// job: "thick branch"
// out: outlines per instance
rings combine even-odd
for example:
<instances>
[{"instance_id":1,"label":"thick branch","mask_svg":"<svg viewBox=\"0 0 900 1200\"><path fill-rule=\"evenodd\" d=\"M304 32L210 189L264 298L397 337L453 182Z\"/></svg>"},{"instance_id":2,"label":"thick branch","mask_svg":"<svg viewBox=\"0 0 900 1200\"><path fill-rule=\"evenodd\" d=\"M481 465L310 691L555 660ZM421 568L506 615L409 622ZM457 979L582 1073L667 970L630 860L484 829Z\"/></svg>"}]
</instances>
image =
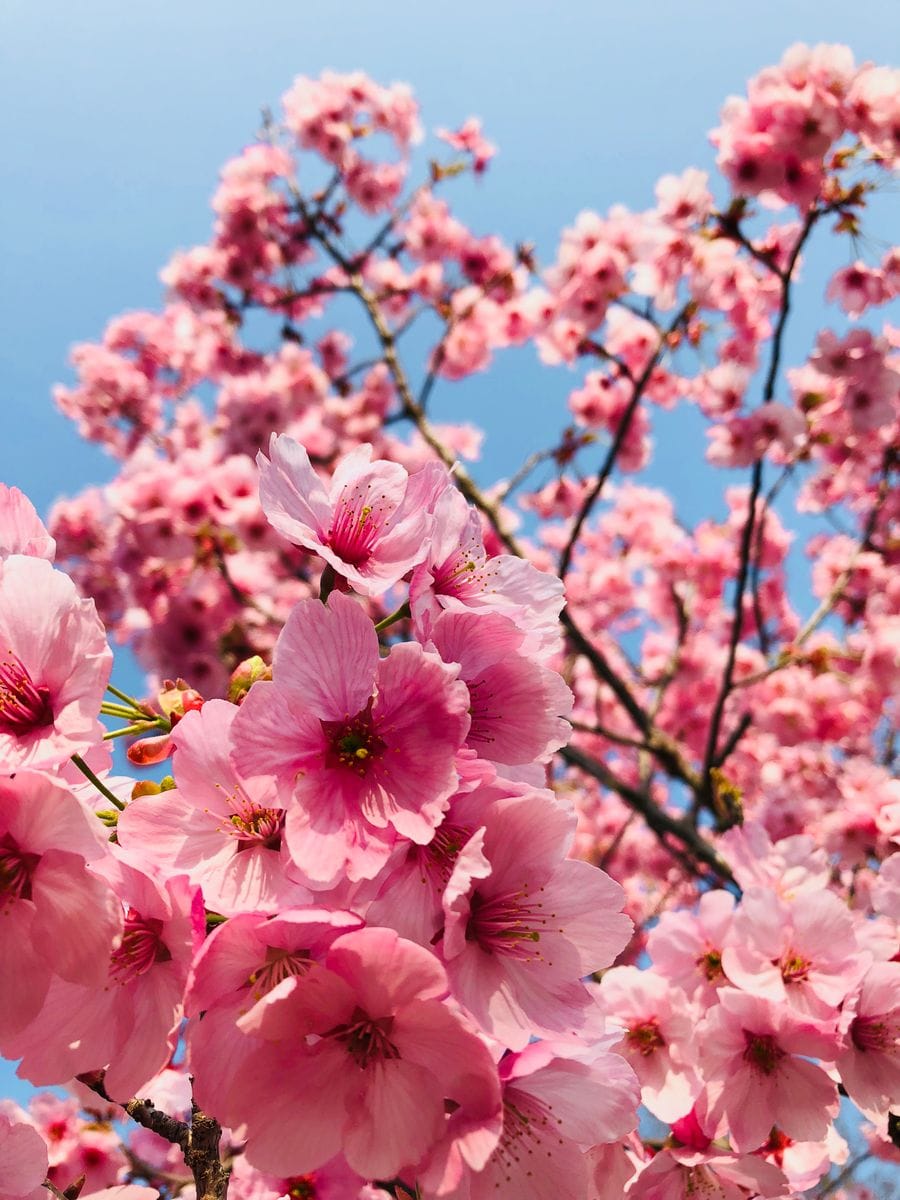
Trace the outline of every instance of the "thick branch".
<instances>
[{"instance_id":1,"label":"thick branch","mask_svg":"<svg viewBox=\"0 0 900 1200\"><path fill-rule=\"evenodd\" d=\"M684 848L693 868L700 862L708 866L719 880L734 883L734 878L728 866L689 822L671 815L657 805L649 796L620 780L602 763L596 760L576 747L570 745L560 751L561 756L571 765L577 767L620 796L626 803L643 817L649 827L660 839L669 851L680 857L679 851L668 845L665 840L669 836L676 838Z\"/></svg>"}]
</instances>

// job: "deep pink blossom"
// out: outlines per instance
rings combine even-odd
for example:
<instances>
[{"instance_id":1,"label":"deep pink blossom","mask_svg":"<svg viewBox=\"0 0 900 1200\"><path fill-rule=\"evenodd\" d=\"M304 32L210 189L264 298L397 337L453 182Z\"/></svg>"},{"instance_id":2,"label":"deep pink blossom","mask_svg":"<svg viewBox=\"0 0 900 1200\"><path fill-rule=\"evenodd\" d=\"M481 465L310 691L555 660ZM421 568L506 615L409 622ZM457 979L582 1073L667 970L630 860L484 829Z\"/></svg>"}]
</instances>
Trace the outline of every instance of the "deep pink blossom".
<instances>
[{"instance_id":1,"label":"deep pink blossom","mask_svg":"<svg viewBox=\"0 0 900 1200\"><path fill-rule=\"evenodd\" d=\"M603 872L584 863L561 860L573 832L572 820L546 793L536 791L497 801L485 815L485 824L462 849L444 893L445 926L442 949L453 991L485 1031L513 1049L523 1049L532 1033L571 1033L582 1028L594 1003L581 978L609 964L631 936L631 921L621 913L623 891Z\"/></svg>"},{"instance_id":2,"label":"deep pink blossom","mask_svg":"<svg viewBox=\"0 0 900 1200\"><path fill-rule=\"evenodd\" d=\"M233 758L232 726L239 709L224 701L210 700L199 711L186 714L173 730L175 789L142 797L129 805L118 821L119 842L169 874L186 873L193 884L202 888L206 907L228 916L243 911L276 912L280 907L306 902L311 895L296 876L283 839L284 808L271 777L242 777Z\"/></svg>"},{"instance_id":3,"label":"deep pink blossom","mask_svg":"<svg viewBox=\"0 0 900 1200\"><path fill-rule=\"evenodd\" d=\"M834 1061L839 1041L830 1030L798 1016L787 1006L726 988L719 992L719 1003L706 1017L698 1031L701 1070L711 1090L709 1121L726 1121L731 1143L737 1152L750 1152L763 1144L774 1124L796 1140L815 1140L823 1137L838 1108L837 1089L823 1069L809 1061L811 1057Z\"/></svg>"},{"instance_id":4,"label":"deep pink blossom","mask_svg":"<svg viewBox=\"0 0 900 1200\"><path fill-rule=\"evenodd\" d=\"M506 1194L529 1200L542 1200L551 1194L559 1200L584 1200L588 1184L589 1164L584 1151L614 1142L636 1126L639 1089L636 1077L621 1058L602 1049L576 1056L571 1048L536 1042L520 1052L504 1056L499 1068L503 1091L503 1129L499 1143L481 1170L460 1176L460 1183L452 1192L453 1200L482 1200ZM438 1196L444 1195L453 1174L452 1160L444 1165L444 1177L439 1184L433 1166L422 1175L426 1188L431 1184Z\"/></svg>"},{"instance_id":5,"label":"deep pink blossom","mask_svg":"<svg viewBox=\"0 0 900 1200\"><path fill-rule=\"evenodd\" d=\"M413 643L394 646L386 658L379 659L376 631L357 602L333 592L326 606L316 601L302 601L292 612L276 645L272 681L256 683L243 702L233 726L235 769L276 776L286 814L285 838L292 858L314 886L329 886L347 870L351 879L372 878L383 865L397 833L424 845L430 840L456 787L455 757L469 728L468 691L455 679L456 671Z\"/></svg>"},{"instance_id":6,"label":"deep pink blossom","mask_svg":"<svg viewBox=\"0 0 900 1200\"><path fill-rule=\"evenodd\" d=\"M257 1043L250 1068L219 1101L227 1113L239 1114L246 1128L248 1162L282 1178L315 1170L342 1151L350 1167L366 1178L389 1179L406 1167L414 1167L442 1137L447 1119L445 1101L464 1107L470 1093L493 1088L495 1113L499 1112L500 1092L495 1069L485 1045L440 1001L447 991L446 974L432 954L386 930L374 928L346 934L333 943L321 965L285 980L255 1004L239 1024Z\"/></svg>"},{"instance_id":7,"label":"deep pink blossom","mask_svg":"<svg viewBox=\"0 0 900 1200\"><path fill-rule=\"evenodd\" d=\"M433 535L424 560L413 571L410 584L410 604L416 629L424 641L429 637L435 621L442 611L496 612L512 620L526 635L523 647L534 657L545 657L558 643L558 615L563 603L563 591L559 580L526 560L509 554L487 555L479 516L453 487L437 488L432 504L435 522Z\"/></svg>"},{"instance_id":8,"label":"deep pink blossom","mask_svg":"<svg viewBox=\"0 0 900 1200\"><path fill-rule=\"evenodd\" d=\"M430 639L444 662L460 664L460 677L469 690L471 722L466 743L489 761L510 765L548 760L555 751L568 740L570 729L566 719L572 708L572 695L559 674L534 662L523 650L527 635L509 619L496 613L445 612L435 621Z\"/></svg>"},{"instance_id":9,"label":"deep pink blossom","mask_svg":"<svg viewBox=\"0 0 900 1200\"><path fill-rule=\"evenodd\" d=\"M850 1096L859 1107L870 1113L881 1113L895 1105L900 1094L900 962L885 962L872 965L862 981L858 995L848 1007L845 1046L837 1056L836 1065L843 1084Z\"/></svg>"},{"instance_id":10,"label":"deep pink blossom","mask_svg":"<svg viewBox=\"0 0 900 1200\"><path fill-rule=\"evenodd\" d=\"M124 1103L168 1063L176 1044L183 1013L183 999L189 966L203 933L203 912L199 894L182 874L160 883L123 861L107 860L102 864L124 906L123 930L117 946L104 959L96 956L91 966L104 968L100 984L81 984L54 977L39 1015L9 1044L12 1057L23 1057L19 1074L39 1085L64 1082L76 1075L106 1068L105 1086L110 1096Z\"/></svg>"},{"instance_id":11,"label":"deep pink blossom","mask_svg":"<svg viewBox=\"0 0 900 1200\"><path fill-rule=\"evenodd\" d=\"M103 733L98 717L112 662L103 627L98 618L93 602L79 596L71 579L42 559L15 555L0 562L0 770L9 775L24 767L49 769L98 742Z\"/></svg>"},{"instance_id":12,"label":"deep pink blossom","mask_svg":"<svg viewBox=\"0 0 900 1200\"><path fill-rule=\"evenodd\" d=\"M13 779L0 783L0 957L5 965L0 975L0 1037L6 1056L17 1057L7 1047L13 1036L29 1026L42 1006L52 980L69 981L72 986L102 987L106 976L106 964L120 934L121 920L113 893L86 865L102 855L101 827L91 828L84 810L68 789L43 774L21 770Z\"/></svg>"}]
</instances>

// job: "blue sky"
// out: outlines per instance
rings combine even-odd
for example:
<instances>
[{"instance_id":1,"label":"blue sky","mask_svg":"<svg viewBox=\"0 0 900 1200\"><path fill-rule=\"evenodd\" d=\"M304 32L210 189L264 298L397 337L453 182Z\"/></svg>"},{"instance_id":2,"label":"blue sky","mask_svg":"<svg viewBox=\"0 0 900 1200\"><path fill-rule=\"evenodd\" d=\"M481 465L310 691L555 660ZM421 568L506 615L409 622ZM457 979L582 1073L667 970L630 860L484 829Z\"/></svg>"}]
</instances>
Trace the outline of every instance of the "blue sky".
<instances>
[{"instance_id":1,"label":"blue sky","mask_svg":"<svg viewBox=\"0 0 900 1200\"><path fill-rule=\"evenodd\" d=\"M724 98L796 40L848 42L859 59L898 60L897 27L884 0L766 0L742 7L711 0L541 3L536 0L460 0L452 6L399 0L389 4L276 0L159 0L143 6L108 0L5 0L0 25L0 142L4 146L0 214L4 245L0 297L0 479L26 489L43 512L57 496L112 477L115 465L102 452L81 442L49 398L53 382L71 379L66 362L71 344L99 336L108 318L128 309L156 306L161 294L156 274L174 250L206 239L210 223L208 203L222 162L253 137L262 105L275 103L296 74L362 68L380 80L407 80L421 99L425 127L454 126L474 112L501 150L484 180L455 192L460 212L476 231L535 241L542 261L550 259L560 231L582 208L648 207L659 174L713 162L706 136ZM481 477L505 474L563 423L562 402L576 377L537 369L531 352L507 355L489 375L439 393L436 414L476 420L490 431ZM682 422L662 431L656 480L678 492L692 520L715 503L708 479L682 470L683 446L691 428ZM814 305L798 319L798 346L823 317ZM0 1091L9 1070L0 1063Z\"/></svg>"}]
</instances>

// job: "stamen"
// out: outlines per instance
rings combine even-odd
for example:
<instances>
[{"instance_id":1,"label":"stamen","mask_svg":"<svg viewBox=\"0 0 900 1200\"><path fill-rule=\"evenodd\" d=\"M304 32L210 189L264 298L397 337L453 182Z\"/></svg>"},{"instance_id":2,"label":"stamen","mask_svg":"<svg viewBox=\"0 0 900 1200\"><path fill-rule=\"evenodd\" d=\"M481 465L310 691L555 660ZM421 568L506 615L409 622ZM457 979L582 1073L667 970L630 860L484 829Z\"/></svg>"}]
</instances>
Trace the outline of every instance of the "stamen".
<instances>
[{"instance_id":1,"label":"stamen","mask_svg":"<svg viewBox=\"0 0 900 1200\"><path fill-rule=\"evenodd\" d=\"M777 1043L773 1035L755 1034L745 1030L744 1034L746 1047L743 1057L746 1062L768 1076L774 1074L778 1067L779 1063L785 1056L785 1052Z\"/></svg>"},{"instance_id":2,"label":"stamen","mask_svg":"<svg viewBox=\"0 0 900 1200\"><path fill-rule=\"evenodd\" d=\"M400 1057L399 1051L390 1040L389 1036L393 1023L392 1017L374 1020L357 1007L348 1024L334 1028L327 1036L332 1036L344 1046L350 1056L360 1068L366 1068L370 1062L377 1060L394 1060Z\"/></svg>"},{"instance_id":3,"label":"stamen","mask_svg":"<svg viewBox=\"0 0 900 1200\"><path fill-rule=\"evenodd\" d=\"M333 768L340 767L352 770L356 775L365 776L387 749L386 744L376 731L371 712L374 700L370 700L366 707L353 717L348 717L341 721L320 721L328 743L328 748L326 752L326 765Z\"/></svg>"},{"instance_id":4,"label":"stamen","mask_svg":"<svg viewBox=\"0 0 900 1200\"><path fill-rule=\"evenodd\" d=\"M4 659L0 661L0 731L20 736L52 724L54 717L50 697L50 689L33 681L27 669L11 648Z\"/></svg>"},{"instance_id":5,"label":"stamen","mask_svg":"<svg viewBox=\"0 0 900 1200\"><path fill-rule=\"evenodd\" d=\"M526 886L519 891L486 898L476 891L470 901L470 915L466 932L467 941L476 941L486 952L527 962L545 961L539 947L542 934L563 931L550 924L556 921L556 913L545 913L543 902L532 898Z\"/></svg>"},{"instance_id":6,"label":"stamen","mask_svg":"<svg viewBox=\"0 0 900 1200\"><path fill-rule=\"evenodd\" d=\"M111 956L111 974L118 983L124 985L133 981L148 971L154 964L172 960L171 952L162 940L163 922L155 918L144 918L134 909L126 908L124 930L121 943Z\"/></svg>"},{"instance_id":7,"label":"stamen","mask_svg":"<svg viewBox=\"0 0 900 1200\"><path fill-rule=\"evenodd\" d=\"M31 899L31 880L35 869L40 861L40 855L23 852L11 834L6 834L0 841L0 913L20 899Z\"/></svg>"}]
</instances>

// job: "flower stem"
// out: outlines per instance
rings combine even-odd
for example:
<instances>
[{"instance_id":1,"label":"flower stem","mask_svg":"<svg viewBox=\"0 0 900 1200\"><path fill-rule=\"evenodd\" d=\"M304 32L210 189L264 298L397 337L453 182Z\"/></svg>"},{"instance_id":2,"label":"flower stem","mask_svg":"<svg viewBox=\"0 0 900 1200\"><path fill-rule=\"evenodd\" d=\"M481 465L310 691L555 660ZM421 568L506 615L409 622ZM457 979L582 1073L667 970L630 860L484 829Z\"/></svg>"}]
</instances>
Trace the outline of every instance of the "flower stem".
<instances>
[{"instance_id":1,"label":"flower stem","mask_svg":"<svg viewBox=\"0 0 900 1200\"><path fill-rule=\"evenodd\" d=\"M385 630L398 621L407 618L411 615L410 610L410 605L407 600L394 612L379 622L375 624L375 630L379 633Z\"/></svg>"},{"instance_id":2,"label":"flower stem","mask_svg":"<svg viewBox=\"0 0 900 1200\"><path fill-rule=\"evenodd\" d=\"M167 731L168 727L159 722L142 721L114 730L107 731L103 736L103 740L109 740L124 736L138 734L146 734L157 728Z\"/></svg>"},{"instance_id":3,"label":"flower stem","mask_svg":"<svg viewBox=\"0 0 900 1200\"><path fill-rule=\"evenodd\" d=\"M111 684L108 684L106 689L119 699L123 701L136 711L142 711L142 706L136 699L121 691Z\"/></svg>"},{"instance_id":4,"label":"flower stem","mask_svg":"<svg viewBox=\"0 0 900 1200\"><path fill-rule=\"evenodd\" d=\"M108 788L103 783L87 764L80 755L74 754L71 759L75 765L106 799L108 799L119 811L124 811L126 805Z\"/></svg>"},{"instance_id":5,"label":"flower stem","mask_svg":"<svg viewBox=\"0 0 900 1200\"><path fill-rule=\"evenodd\" d=\"M336 580L336 574L334 568L329 564L325 566L320 579L320 589L319 598L324 604L334 587Z\"/></svg>"}]
</instances>

